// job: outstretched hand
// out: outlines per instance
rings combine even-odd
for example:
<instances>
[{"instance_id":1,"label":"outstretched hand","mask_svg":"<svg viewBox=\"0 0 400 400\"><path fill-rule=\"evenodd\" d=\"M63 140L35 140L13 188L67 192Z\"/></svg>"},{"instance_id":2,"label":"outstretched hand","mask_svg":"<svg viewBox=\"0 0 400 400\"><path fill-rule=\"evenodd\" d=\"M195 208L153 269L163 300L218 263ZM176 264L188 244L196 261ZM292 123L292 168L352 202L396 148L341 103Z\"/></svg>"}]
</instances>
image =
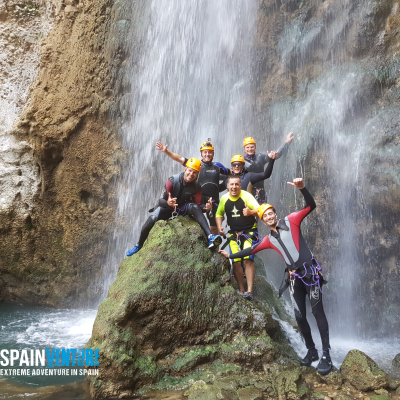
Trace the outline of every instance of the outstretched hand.
<instances>
[{"instance_id":1,"label":"outstretched hand","mask_svg":"<svg viewBox=\"0 0 400 400\"><path fill-rule=\"evenodd\" d=\"M212 199L211 196L205 206L205 210L208 211L212 209Z\"/></svg>"},{"instance_id":2,"label":"outstretched hand","mask_svg":"<svg viewBox=\"0 0 400 400\"><path fill-rule=\"evenodd\" d=\"M293 184L292 182L287 182L287 184L288 184L295 187L299 189L302 189L306 186L305 185L302 178L296 178L293 180Z\"/></svg>"},{"instance_id":3,"label":"outstretched hand","mask_svg":"<svg viewBox=\"0 0 400 400\"><path fill-rule=\"evenodd\" d=\"M177 198L171 198L171 194L169 191L168 196L167 204L171 207L175 207L177 206L176 202Z\"/></svg>"},{"instance_id":4,"label":"outstretched hand","mask_svg":"<svg viewBox=\"0 0 400 400\"><path fill-rule=\"evenodd\" d=\"M156 143L156 149L162 152L166 152L168 147L168 145L164 145L159 141L157 142Z\"/></svg>"},{"instance_id":5,"label":"outstretched hand","mask_svg":"<svg viewBox=\"0 0 400 400\"><path fill-rule=\"evenodd\" d=\"M287 143L289 144L294 138L293 132L291 132L287 135L286 142Z\"/></svg>"},{"instance_id":6,"label":"outstretched hand","mask_svg":"<svg viewBox=\"0 0 400 400\"><path fill-rule=\"evenodd\" d=\"M224 256L224 257L229 258L229 253L227 251L223 250L219 250L218 252Z\"/></svg>"},{"instance_id":7,"label":"outstretched hand","mask_svg":"<svg viewBox=\"0 0 400 400\"><path fill-rule=\"evenodd\" d=\"M267 152L268 157L271 159L275 159L279 152L280 151L274 152L276 151L270 151L272 152Z\"/></svg>"}]
</instances>

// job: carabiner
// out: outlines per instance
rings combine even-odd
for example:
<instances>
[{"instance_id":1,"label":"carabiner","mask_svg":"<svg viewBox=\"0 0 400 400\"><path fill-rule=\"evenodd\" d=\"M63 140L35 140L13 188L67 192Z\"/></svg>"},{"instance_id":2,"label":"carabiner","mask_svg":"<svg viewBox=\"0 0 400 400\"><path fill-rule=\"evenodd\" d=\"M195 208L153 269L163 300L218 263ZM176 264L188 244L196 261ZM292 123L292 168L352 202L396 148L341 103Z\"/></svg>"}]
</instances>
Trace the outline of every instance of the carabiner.
<instances>
[{"instance_id":1,"label":"carabiner","mask_svg":"<svg viewBox=\"0 0 400 400\"><path fill-rule=\"evenodd\" d=\"M171 218L170 216L169 220L172 220L176 218L176 216L177 218L179 214L178 213L176 210L176 208L178 207L174 206L174 211L172 213Z\"/></svg>"}]
</instances>

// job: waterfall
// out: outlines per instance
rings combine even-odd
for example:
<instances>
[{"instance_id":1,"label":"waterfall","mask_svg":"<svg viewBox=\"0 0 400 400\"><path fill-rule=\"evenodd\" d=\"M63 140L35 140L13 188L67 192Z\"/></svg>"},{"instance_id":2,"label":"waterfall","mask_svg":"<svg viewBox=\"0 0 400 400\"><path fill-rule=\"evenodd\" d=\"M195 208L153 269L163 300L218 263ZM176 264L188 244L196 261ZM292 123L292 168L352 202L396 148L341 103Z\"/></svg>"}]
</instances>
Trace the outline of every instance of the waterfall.
<instances>
[{"instance_id":1,"label":"waterfall","mask_svg":"<svg viewBox=\"0 0 400 400\"><path fill-rule=\"evenodd\" d=\"M384 85L398 76L400 62L397 56L386 66L361 58L373 39L378 47L383 43L384 17L398 12L395 6L391 12L389 2L377 6L377 2L344 0L314 4L289 2L278 9L274 2L240 1L195 1L162 0L145 3L141 12L139 39L134 48L131 74L130 115L123 128L123 143L128 155L118 189L118 217L120 222L112 239L104 273L104 297L124 253L137 242L141 226L148 216L147 210L154 206L169 175L182 171L182 167L154 149L159 139L173 151L185 157L200 157L199 145L209 137L216 146L215 160L228 164L232 155L242 152L242 139L250 135L255 137L261 152L277 149L288 132L293 131L296 136L287 156L276 162L273 175L267 184L269 201L277 207L280 217L304 206L302 196L285 183L301 175L317 202L317 210L303 223L302 228L310 247L322 264L329 285L324 290L325 306L333 335L356 337L390 333L400 322L389 314L395 294L392 283L380 276L382 247L373 237L377 211L376 188L371 190L369 179L377 147L381 156L397 162L392 148L383 148L385 129L395 129L399 114L397 105L381 107L378 103ZM280 257L272 252L263 252L262 256L273 284L279 285L284 265ZM263 11L267 22L271 14L279 14L278 23L270 32L276 36L269 41L267 25L255 32ZM368 271L378 271L374 276L382 294L378 299L368 281ZM385 236L389 229L378 238L388 249L395 238ZM383 168L376 173L379 178L392 173ZM394 255L389 261L393 272L397 266ZM374 324L366 316L370 311L378 323ZM394 224L387 220L382 225Z\"/></svg>"},{"instance_id":2,"label":"waterfall","mask_svg":"<svg viewBox=\"0 0 400 400\"><path fill-rule=\"evenodd\" d=\"M128 154L122 182L118 188L119 207L118 213L126 228L123 233L117 231L113 239L113 244L104 277L106 291L116 275L115 269L126 251L137 242L142 225L149 215L147 210L155 205L168 177L183 170L182 166L155 150L155 143L159 140L168 145L169 149L187 158L194 157L200 158L200 145L210 137L215 147L215 161L229 163L232 155L241 151L244 132L252 132L251 106L252 102L251 55L256 19L257 1L224 0L218 1L153 0L142 13L148 16L146 33L140 46L141 52L137 62L132 74L131 118L123 129L123 141Z\"/></svg>"}]
</instances>

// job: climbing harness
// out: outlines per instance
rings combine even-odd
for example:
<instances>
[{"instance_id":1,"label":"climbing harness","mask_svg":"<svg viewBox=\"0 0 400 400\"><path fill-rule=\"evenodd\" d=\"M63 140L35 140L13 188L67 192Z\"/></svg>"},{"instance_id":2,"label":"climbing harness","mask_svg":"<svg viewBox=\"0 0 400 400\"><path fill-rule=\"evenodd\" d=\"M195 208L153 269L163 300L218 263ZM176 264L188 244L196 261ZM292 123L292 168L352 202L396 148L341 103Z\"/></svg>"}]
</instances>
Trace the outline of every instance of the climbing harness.
<instances>
[{"instance_id":1,"label":"climbing harness","mask_svg":"<svg viewBox=\"0 0 400 400\"><path fill-rule=\"evenodd\" d=\"M228 231L229 235L226 241L222 247L221 246L221 250L224 250L228 245L231 241L235 241L237 244L239 248L242 243L242 241L247 241L247 240L251 242L252 246L256 246L257 245L261 242L261 238L257 230L246 230L248 231L243 231L239 232L235 231ZM253 233L252 237L247 234ZM235 237L236 234L236 239Z\"/></svg>"},{"instance_id":2,"label":"climbing harness","mask_svg":"<svg viewBox=\"0 0 400 400\"><path fill-rule=\"evenodd\" d=\"M185 216L188 210L189 204L188 202L185 202L183 209L178 208L176 204L174 207L174 212L173 210L171 217L168 219L171 220L172 220L178 217L179 216Z\"/></svg>"},{"instance_id":3,"label":"climbing harness","mask_svg":"<svg viewBox=\"0 0 400 400\"><path fill-rule=\"evenodd\" d=\"M291 280L296 277L300 279L306 286L311 286L318 285L320 292L322 293L321 287L323 282L322 269L317 260L313 257L309 263L303 263L304 273L300 274L297 270L289 271L289 275ZM311 283L307 283L303 280L306 279L311 279Z\"/></svg>"}]
</instances>

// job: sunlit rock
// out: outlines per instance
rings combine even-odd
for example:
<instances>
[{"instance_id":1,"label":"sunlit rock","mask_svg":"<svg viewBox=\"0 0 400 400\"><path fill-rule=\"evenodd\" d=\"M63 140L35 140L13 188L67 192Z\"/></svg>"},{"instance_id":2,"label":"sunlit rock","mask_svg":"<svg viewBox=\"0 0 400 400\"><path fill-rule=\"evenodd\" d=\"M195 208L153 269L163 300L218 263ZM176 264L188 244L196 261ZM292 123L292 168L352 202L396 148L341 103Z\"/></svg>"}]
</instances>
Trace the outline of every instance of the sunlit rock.
<instances>
[{"instance_id":1,"label":"sunlit rock","mask_svg":"<svg viewBox=\"0 0 400 400\"><path fill-rule=\"evenodd\" d=\"M341 372L345 380L346 380L358 390L365 391L374 390L384 388L388 385L388 374L379 368L377 364L369 357L364 353L358 350L351 350L347 355L341 367Z\"/></svg>"}]
</instances>

